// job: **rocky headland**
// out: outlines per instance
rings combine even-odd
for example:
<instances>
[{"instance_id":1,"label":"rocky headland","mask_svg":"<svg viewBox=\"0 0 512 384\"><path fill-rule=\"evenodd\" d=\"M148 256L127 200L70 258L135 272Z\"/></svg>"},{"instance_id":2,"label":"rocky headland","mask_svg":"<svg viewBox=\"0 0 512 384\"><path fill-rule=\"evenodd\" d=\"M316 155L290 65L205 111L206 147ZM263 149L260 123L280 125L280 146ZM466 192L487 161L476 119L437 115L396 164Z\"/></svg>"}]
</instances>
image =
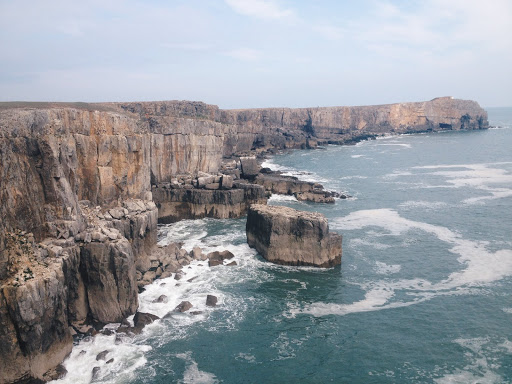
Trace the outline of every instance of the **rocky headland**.
<instances>
[{"instance_id":1,"label":"rocky headland","mask_svg":"<svg viewBox=\"0 0 512 384\"><path fill-rule=\"evenodd\" d=\"M209 258L212 265L227 260L221 255L204 255L198 250L188 253L177 245L157 247L157 223L204 217L230 218L245 215L253 203L264 204L270 193L294 194L298 199L331 203L336 196L317 185L260 170L259 161L264 154L291 148L312 148L327 144L348 144L385 134L466 129L484 129L488 127L487 114L476 102L449 98L439 98L428 102L362 107L338 107L291 109L286 108L226 110L199 102L178 101L134 103L0 103L0 361L1 383L51 379L60 370L56 368L72 348L73 335L100 329L106 323L119 322L137 311L138 291L155 279L177 274L182 266L193 260Z\"/></svg>"}]
</instances>

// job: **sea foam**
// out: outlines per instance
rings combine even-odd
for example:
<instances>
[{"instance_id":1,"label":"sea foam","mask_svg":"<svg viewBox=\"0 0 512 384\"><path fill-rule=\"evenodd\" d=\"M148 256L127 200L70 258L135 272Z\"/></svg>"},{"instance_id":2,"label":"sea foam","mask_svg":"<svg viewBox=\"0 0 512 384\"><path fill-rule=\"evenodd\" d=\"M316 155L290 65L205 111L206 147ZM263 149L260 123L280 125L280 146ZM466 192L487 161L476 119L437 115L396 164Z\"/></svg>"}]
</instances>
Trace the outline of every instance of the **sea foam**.
<instances>
[{"instance_id":1,"label":"sea foam","mask_svg":"<svg viewBox=\"0 0 512 384\"><path fill-rule=\"evenodd\" d=\"M310 314L316 316L323 316L331 314L344 315L351 313L401 307L429 300L437 296L451 294L462 294L469 292L471 288L482 287L512 275L512 250L506 248L492 253L486 249L487 243L464 239L457 233L447 228L426 223L410 220L400 216L396 211L389 209L378 209L356 211L342 218L332 221L331 228L339 230L353 230L368 227L380 227L392 236L399 236L411 230L421 230L434 236L438 239L451 245L450 251L458 256L458 261L464 268L453 272L445 279L435 283L422 279L382 280L361 285L366 291L365 298L360 301L348 304L313 303L293 312ZM391 301L396 292L405 292L410 298L405 301Z\"/></svg>"}]
</instances>

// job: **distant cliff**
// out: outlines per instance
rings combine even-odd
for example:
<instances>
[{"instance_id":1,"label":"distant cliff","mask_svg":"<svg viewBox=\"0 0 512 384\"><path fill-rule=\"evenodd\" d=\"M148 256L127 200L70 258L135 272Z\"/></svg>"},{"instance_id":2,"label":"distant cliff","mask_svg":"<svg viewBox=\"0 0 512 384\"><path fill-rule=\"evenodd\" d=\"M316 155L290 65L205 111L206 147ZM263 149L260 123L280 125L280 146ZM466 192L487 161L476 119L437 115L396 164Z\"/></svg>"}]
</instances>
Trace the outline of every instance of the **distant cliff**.
<instances>
[{"instance_id":1,"label":"distant cliff","mask_svg":"<svg viewBox=\"0 0 512 384\"><path fill-rule=\"evenodd\" d=\"M152 185L169 182L178 175L196 175L200 172L218 173L224 158L275 149L312 147L327 143L344 144L387 133L393 133L488 128L487 113L474 101L440 98L425 102L362 107L288 108L225 110L199 102L177 101L133 103L0 103L0 363L0 383L41 376L62 360L71 347L70 324L74 322L102 323L117 320L133 312L137 306L135 275L137 265L148 264L145 258L156 241L156 209L152 201ZM124 207L118 218L105 211L113 207ZM96 207L99 219L87 211Z\"/></svg>"}]
</instances>

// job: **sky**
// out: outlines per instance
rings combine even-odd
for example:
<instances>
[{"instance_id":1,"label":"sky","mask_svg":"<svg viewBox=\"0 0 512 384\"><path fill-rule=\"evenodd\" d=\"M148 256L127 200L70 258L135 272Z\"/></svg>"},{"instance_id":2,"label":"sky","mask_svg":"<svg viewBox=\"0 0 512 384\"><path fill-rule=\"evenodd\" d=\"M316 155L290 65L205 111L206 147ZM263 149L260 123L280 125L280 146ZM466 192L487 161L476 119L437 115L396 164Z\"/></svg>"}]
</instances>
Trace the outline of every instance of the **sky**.
<instances>
[{"instance_id":1,"label":"sky","mask_svg":"<svg viewBox=\"0 0 512 384\"><path fill-rule=\"evenodd\" d=\"M368 105L427 100L441 96L477 100L483 107L512 106L512 0L358 0L99 0L0 0L0 101L80 101L91 102L114 101L187 100L203 101L223 108L298 107Z\"/></svg>"}]
</instances>

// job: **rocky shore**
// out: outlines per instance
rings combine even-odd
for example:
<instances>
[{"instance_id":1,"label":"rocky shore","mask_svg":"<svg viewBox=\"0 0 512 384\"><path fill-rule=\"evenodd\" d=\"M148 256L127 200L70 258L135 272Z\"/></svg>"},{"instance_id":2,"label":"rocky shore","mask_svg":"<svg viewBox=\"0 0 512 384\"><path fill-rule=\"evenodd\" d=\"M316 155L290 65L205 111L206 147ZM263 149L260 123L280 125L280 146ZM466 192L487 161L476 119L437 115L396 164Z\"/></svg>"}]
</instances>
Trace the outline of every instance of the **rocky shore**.
<instances>
[{"instance_id":1,"label":"rocky shore","mask_svg":"<svg viewBox=\"0 0 512 384\"><path fill-rule=\"evenodd\" d=\"M73 335L98 331L105 323L118 322L137 312L138 292L155 279L179 274L179 269L191 261L206 257L198 250L188 253L175 244L160 248L156 245L157 223L204 217L230 218L245 215L253 203L264 204L270 193L286 193L308 201L332 203L337 196L321 186L261 170L257 156L287 148L313 148L327 143L346 144L388 133L398 133L487 128L487 113L472 101L441 98L426 102L364 107L341 107L297 109L220 110L217 106L185 101L134 103L0 103L0 361L1 383L48 380L62 373L58 366L72 349ZM211 264L228 264L227 255L205 255ZM138 315L137 320L144 324L152 317Z\"/></svg>"}]
</instances>

